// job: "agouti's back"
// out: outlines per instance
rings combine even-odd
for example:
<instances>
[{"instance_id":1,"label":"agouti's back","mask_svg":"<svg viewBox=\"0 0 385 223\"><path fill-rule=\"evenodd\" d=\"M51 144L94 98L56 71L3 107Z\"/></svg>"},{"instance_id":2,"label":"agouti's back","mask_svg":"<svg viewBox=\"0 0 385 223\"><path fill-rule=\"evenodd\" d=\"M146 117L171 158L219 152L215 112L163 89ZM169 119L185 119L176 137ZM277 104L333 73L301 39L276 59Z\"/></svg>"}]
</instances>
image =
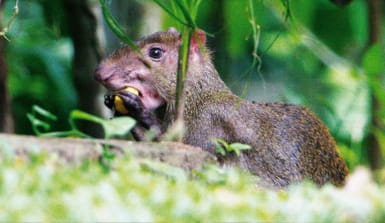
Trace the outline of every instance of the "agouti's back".
<instances>
[{"instance_id":1,"label":"agouti's back","mask_svg":"<svg viewBox=\"0 0 385 223\"><path fill-rule=\"evenodd\" d=\"M205 97L205 102L200 102L198 107L187 108L197 112L194 119L187 123L188 130L185 137L186 143L203 147L209 151L214 152L212 138L220 138L230 143L238 142L251 145L253 149L244 151L239 158L234 155L219 158L225 163L231 163L239 165L260 177L264 184L281 187L305 179L310 179L320 185L330 182L338 186L342 185L348 172L345 163L337 151L335 142L324 125L312 112L300 106L275 103L253 103L242 100L231 94L223 94L220 98L216 92Z\"/></svg>"}]
</instances>

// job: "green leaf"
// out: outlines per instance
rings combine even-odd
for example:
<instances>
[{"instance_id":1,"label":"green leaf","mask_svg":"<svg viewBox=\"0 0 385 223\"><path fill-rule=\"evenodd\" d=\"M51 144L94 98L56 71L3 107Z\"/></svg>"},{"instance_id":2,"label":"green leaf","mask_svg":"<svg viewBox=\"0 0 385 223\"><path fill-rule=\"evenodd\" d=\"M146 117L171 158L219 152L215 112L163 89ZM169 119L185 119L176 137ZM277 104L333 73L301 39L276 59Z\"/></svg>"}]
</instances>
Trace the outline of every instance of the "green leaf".
<instances>
[{"instance_id":1,"label":"green leaf","mask_svg":"<svg viewBox=\"0 0 385 223\"><path fill-rule=\"evenodd\" d=\"M32 128L34 132L36 135L40 135L42 134L40 130L41 128L45 131L48 131L51 127L51 125L50 124L35 117L35 115L28 113L27 116L28 120L31 122Z\"/></svg>"},{"instance_id":2,"label":"green leaf","mask_svg":"<svg viewBox=\"0 0 385 223\"><path fill-rule=\"evenodd\" d=\"M184 3L183 5L181 1L175 1L182 12L184 16L188 23L188 26L192 28L196 28L196 25L194 20L191 15L190 11L186 6Z\"/></svg>"},{"instance_id":3,"label":"green leaf","mask_svg":"<svg viewBox=\"0 0 385 223\"><path fill-rule=\"evenodd\" d=\"M119 38L126 43L131 47L137 52L142 55L142 53L141 51L136 45L127 35L123 28L121 27L117 21L111 14L106 5L105 0L99 0L100 3L102 7L102 12L105 20L107 24L110 28L117 36Z\"/></svg>"},{"instance_id":4,"label":"green leaf","mask_svg":"<svg viewBox=\"0 0 385 223\"><path fill-rule=\"evenodd\" d=\"M188 26L188 24L180 18L174 13L173 13L171 9L165 5L162 1L158 0L152 0L157 4L167 13L172 17L176 19L177 21L186 26Z\"/></svg>"},{"instance_id":5,"label":"green leaf","mask_svg":"<svg viewBox=\"0 0 385 223\"><path fill-rule=\"evenodd\" d=\"M70 120L81 119L81 120L85 120L93 122L100 124L104 124L103 123L105 120L98 117L82 111L78 110L75 110L71 112L70 116Z\"/></svg>"},{"instance_id":6,"label":"green leaf","mask_svg":"<svg viewBox=\"0 0 385 223\"><path fill-rule=\"evenodd\" d=\"M215 144L215 152L220 154L224 156L226 155L226 151L221 144Z\"/></svg>"},{"instance_id":7,"label":"green leaf","mask_svg":"<svg viewBox=\"0 0 385 223\"><path fill-rule=\"evenodd\" d=\"M204 166L202 170L193 170L192 173L200 179L209 184L214 185L224 185L227 181L227 177L228 177L219 166L212 164L208 164Z\"/></svg>"},{"instance_id":8,"label":"green leaf","mask_svg":"<svg viewBox=\"0 0 385 223\"><path fill-rule=\"evenodd\" d=\"M382 48L380 44L374 44L367 50L363 58L362 66L368 76L371 77L384 71L385 65L385 56L384 49Z\"/></svg>"},{"instance_id":9,"label":"green leaf","mask_svg":"<svg viewBox=\"0 0 385 223\"><path fill-rule=\"evenodd\" d=\"M129 117L119 117L109 120L105 120L102 122L102 126L103 126L105 132L106 138L109 138L113 136L123 136L125 135L135 126L136 122L135 120Z\"/></svg>"},{"instance_id":10,"label":"green leaf","mask_svg":"<svg viewBox=\"0 0 385 223\"><path fill-rule=\"evenodd\" d=\"M102 156L104 159L113 160L115 158L115 154L111 152L111 150L107 147L106 147L103 149Z\"/></svg>"},{"instance_id":11,"label":"green leaf","mask_svg":"<svg viewBox=\"0 0 385 223\"><path fill-rule=\"evenodd\" d=\"M160 162L156 162L147 160L143 160L140 165L142 170L155 174L166 177L173 180L178 180L178 182L182 182L181 181L185 182L189 178L188 177L183 169L176 167L171 166Z\"/></svg>"},{"instance_id":12,"label":"green leaf","mask_svg":"<svg viewBox=\"0 0 385 223\"><path fill-rule=\"evenodd\" d=\"M196 3L195 1L193 5L192 3L191 17L195 20L196 18L199 6L201 4L201 0L197 0Z\"/></svg>"},{"instance_id":13,"label":"green leaf","mask_svg":"<svg viewBox=\"0 0 385 223\"><path fill-rule=\"evenodd\" d=\"M226 155L226 153L233 152L235 152L237 156L239 156L242 150L248 150L252 148L250 145L239 143L238 142L232 143L230 144L223 140L222 139L214 138L213 141L215 145L215 148L216 152L222 155Z\"/></svg>"},{"instance_id":14,"label":"green leaf","mask_svg":"<svg viewBox=\"0 0 385 223\"><path fill-rule=\"evenodd\" d=\"M44 117L51 120L56 121L57 119L57 117L55 115L48 111L44 109L39 106L35 105L33 105L32 109L33 113L36 113L43 116Z\"/></svg>"},{"instance_id":15,"label":"green leaf","mask_svg":"<svg viewBox=\"0 0 385 223\"><path fill-rule=\"evenodd\" d=\"M215 150L217 154L218 153L224 156L226 155L226 152L228 145L225 141L217 138L215 138L212 140L215 146Z\"/></svg>"},{"instance_id":16,"label":"green leaf","mask_svg":"<svg viewBox=\"0 0 385 223\"><path fill-rule=\"evenodd\" d=\"M230 146L231 148L239 150L247 150L251 149L251 146L246 144L238 143L232 143Z\"/></svg>"},{"instance_id":17,"label":"green leaf","mask_svg":"<svg viewBox=\"0 0 385 223\"><path fill-rule=\"evenodd\" d=\"M43 133L40 129L46 131L50 130L51 125L48 123L37 118L35 112L51 119L57 118L53 114L37 106L33 106L33 114L28 113L27 116L32 125L33 130L36 135L47 137L82 137L87 138L91 137L77 129L75 121L78 120L83 120L93 122L99 124L103 127L105 134L105 138L109 138L113 136L123 136L127 134L134 126L136 122L135 120L129 117L120 117L109 120L106 120L101 118L79 110L74 110L70 113L69 120L70 125L71 129L67 131L59 131L55 132Z\"/></svg>"},{"instance_id":18,"label":"green leaf","mask_svg":"<svg viewBox=\"0 0 385 223\"><path fill-rule=\"evenodd\" d=\"M214 138L213 141L215 143L217 143L221 145L226 148L226 151L229 146L229 144L225 141L221 139L217 138Z\"/></svg>"},{"instance_id":19,"label":"green leaf","mask_svg":"<svg viewBox=\"0 0 385 223\"><path fill-rule=\"evenodd\" d=\"M129 117L119 117L112 119L108 120L102 119L98 117L79 110L73 110L75 111L71 112L70 119L70 123L73 128L76 129L76 124L75 126L74 120L77 119L85 120L93 122L100 124L103 128L105 133L105 138L109 138L113 136L122 136L126 134L133 128L135 124L135 120Z\"/></svg>"},{"instance_id":20,"label":"green leaf","mask_svg":"<svg viewBox=\"0 0 385 223\"><path fill-rule=\"evenodd\" d=\"M239 156L241 152L241 150L247 150L251 149L251 146L246 144L237 143L233 143L229 145L228 151L233 151L235 152L237 156Z\"/></svg>"},{"instance_id":21,"label":"green leaf","mask_svg":"<svg viewBox=\"0 0 385 223\"><path fill-rule=\"evenodd\" d=\"M33 130L36 135L40 136L43 134L41 130L46 131L50 130L51 126L48 122L42 120L37 116L41 116L44 118L52 121L56 121L57 119L57 117L53 114L46 110L36 105L33 105L32 108L32 113L27 113L27 117L31 124Z\"/></svg>"}]
</instances>

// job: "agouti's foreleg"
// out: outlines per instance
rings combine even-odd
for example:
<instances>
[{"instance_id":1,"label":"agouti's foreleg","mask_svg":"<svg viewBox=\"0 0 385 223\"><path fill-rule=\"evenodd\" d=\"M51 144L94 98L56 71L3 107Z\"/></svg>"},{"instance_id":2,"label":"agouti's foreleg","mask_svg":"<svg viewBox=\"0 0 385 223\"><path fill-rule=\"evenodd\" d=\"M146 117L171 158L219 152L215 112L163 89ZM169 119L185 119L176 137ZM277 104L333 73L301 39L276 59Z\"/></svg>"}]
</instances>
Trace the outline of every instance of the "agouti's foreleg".
<instances>
[{"instance_id":1,"label":"agouti's foreleg","mask_svg":"<svg viewBox=\"0 0 385 223\"><path fill-rule=\"evenodd\" d=\"M154 140L159 140L160 134L162 133L163 129L158 119L150 110L145 108L139 96L129 92L125 91L121 91L116 94L105 95L104 100L105 105L112 110L116 106L115 102L116 98L114 98L118 95L122 101L124 106L128 113L123 114L115 109L114 114L115 117L124 116L129 116L133 118L138 122L132 131L132 133L135 139L140 141L145 140L145 132L149 130L153 131L155 134Z\"/></svg>"}]
</instances>

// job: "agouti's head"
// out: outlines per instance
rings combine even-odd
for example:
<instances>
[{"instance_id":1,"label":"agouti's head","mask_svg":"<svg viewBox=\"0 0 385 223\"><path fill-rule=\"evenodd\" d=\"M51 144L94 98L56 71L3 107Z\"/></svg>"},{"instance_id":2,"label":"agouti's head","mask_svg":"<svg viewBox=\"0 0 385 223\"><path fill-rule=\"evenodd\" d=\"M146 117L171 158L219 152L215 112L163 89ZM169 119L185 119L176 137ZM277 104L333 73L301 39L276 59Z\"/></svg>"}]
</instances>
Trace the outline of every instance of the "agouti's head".
<instances>
[{"instance_id":1,"label":"agouti's head","mask_svg":"<svg viewBox=\"0 0 385 223\"><path fill-rule=\"evenodd\" d=\"M155 109L164 104L175 100L176 84L176 76L178 64L178 60L179 48L181 44L181 35L175 28L171 28L166 32L157 32L140 40L136 43L143 55L141 55L129 46L125 46L113 52L109 57L102 61L96 70L95 75L95 79L105 86L108 90L115 91L119 91L128 87L137 89L140 97L144 105L147 109ZM205 36L202 32L198 31L192 38L190 46L189 63L189 72L200 66L206 56L204 45L205 41Z\"/></svg>"}]
</instances>

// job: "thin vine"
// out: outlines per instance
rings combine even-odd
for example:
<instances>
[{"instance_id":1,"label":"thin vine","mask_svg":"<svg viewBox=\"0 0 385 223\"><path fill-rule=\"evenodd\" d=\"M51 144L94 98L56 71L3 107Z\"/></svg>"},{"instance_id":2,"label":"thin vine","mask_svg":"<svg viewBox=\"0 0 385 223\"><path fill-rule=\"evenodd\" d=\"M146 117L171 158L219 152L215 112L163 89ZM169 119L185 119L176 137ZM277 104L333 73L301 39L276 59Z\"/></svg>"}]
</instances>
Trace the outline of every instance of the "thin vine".
<instances>
[{"instance_id":1,"label":"thin vine","mask_svg":"<svg viewBox=\"0 0 385 223\"><path fill-rule=\"evenodd\" d=\"M18 1L18 0L15 1L15 6L13 7L14 11L14 12L11 17L7 24L2 30L1 28L0 35L0 36L7 40L7 41L11 41L10 40L7 36L7 34L10 28L14 22L19 12Z\"/></svg>"}]
</instances>

